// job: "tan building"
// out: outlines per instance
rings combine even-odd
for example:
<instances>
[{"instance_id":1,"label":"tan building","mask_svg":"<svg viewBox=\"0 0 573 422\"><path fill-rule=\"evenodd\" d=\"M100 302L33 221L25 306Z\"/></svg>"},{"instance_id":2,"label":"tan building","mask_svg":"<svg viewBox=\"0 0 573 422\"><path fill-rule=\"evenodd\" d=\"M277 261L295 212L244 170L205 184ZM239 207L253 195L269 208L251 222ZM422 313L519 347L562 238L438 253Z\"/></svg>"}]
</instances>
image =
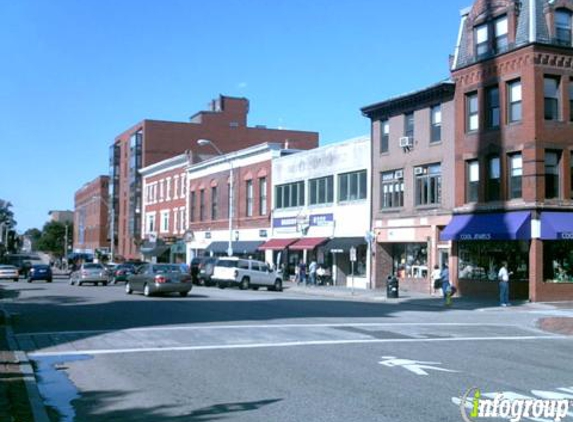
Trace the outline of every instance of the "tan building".
<instances>
[{"instance_id":1,"label":"tan building","mask_svg":"<svg viewBox=\"0 0 573 422\"><path fill-rule=\"evenodd\" d=\"M73 252L80 253L95 254L97 249L103 252L110 252L110 245L108 231L108 212L109 200L108 196L109 182L109 176L100 176L88 183L87 183L75 193L74 229L73 246Z\"/></svg>"},{"instance_id":2,"label":"tan building","mask_svg":"<svg viewBox=\"0 0 573 422\"><path fill-rule=\"evenodd\" d=\"M74 213L73 211L63 210L53 210L48 213L51 222L70 223L74 222Z\"/></svg>"}]
</instances>

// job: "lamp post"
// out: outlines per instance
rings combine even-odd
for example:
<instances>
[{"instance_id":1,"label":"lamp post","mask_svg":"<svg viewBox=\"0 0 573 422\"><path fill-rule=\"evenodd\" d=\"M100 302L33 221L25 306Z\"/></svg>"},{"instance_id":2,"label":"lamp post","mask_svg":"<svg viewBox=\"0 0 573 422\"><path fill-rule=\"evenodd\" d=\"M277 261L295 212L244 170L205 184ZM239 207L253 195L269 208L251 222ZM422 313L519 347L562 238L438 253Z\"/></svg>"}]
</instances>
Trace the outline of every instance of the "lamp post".
<instances>
[{"instance_id":1,"label":"lamp post","mask_svg":"<svg viewBox=\"0 0 573 422\"><path fill-rule=\"evenodd\" d=\"M234 187L233 174L233 165L231 160L217 147L215 143L210 140L206 139L199 139L196 143L201 146L211 145L215 149L217 153L225 159L229 165L230 170L229 175L229 190L230 188L229 197L229 223L228 236L229 234L228 248L227 252L228 256L233 256L233 249L232 245L233 239L233 230L232 226L233 210Z\"/></svg>"}]
</instances>

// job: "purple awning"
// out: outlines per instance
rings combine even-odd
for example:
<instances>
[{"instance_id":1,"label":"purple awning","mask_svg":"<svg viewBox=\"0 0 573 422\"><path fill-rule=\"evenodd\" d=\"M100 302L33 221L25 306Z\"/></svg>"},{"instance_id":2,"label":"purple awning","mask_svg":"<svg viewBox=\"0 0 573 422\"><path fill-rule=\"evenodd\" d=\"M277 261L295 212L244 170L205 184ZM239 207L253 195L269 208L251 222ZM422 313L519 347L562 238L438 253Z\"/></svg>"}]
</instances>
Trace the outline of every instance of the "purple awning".
<instances>
[{"instance_id":1,"label":"purple awning","mask_svg":"<svg viewBox=\"0 0 573 422\"><path fill-rule=\"evenodd\" d=\"M561 212L541 212L541 239L546 240L561 240L565 239L569 240L573 240L573 213Z\"/></svg>"},{"instance_id":2,"label":"purple awning","mask_svg":"<svg viewBox=\"0 0 573 422\"><path fill-rule=\"evenodd\" d=\"M528 210L518 212L497 213L485 214L477 214L455 215L441 234L440 239L444 241L449 240L459 241L472 240L529 240L531 237L531 214Z\"/></svg>"}]
</instances>

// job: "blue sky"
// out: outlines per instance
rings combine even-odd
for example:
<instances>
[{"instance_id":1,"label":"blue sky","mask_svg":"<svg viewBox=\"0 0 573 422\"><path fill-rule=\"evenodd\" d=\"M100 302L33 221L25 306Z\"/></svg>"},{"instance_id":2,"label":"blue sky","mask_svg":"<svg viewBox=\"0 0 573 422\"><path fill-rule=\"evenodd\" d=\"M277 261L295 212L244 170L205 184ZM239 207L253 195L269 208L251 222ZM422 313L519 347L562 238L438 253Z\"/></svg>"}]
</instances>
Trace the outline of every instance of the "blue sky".
<instances>
[{"instance_id":1,"label":"blue sky","mask_svg":"<svg viewBox=\"0 0 573 422\"><path fill-rule=\"evenodd\" d=\"M73 193L87 182L108 171L108 149L115 136L144 118L180 121L205 108L219 94L247 97L250 101L249 124L320 132L321 145L369 133L369 121L360 114L360 107L431 84L448 77L448 55L453 53L458 30L460 9L472 4L470 0L425 1L345 0L0 0L0 147L0 198L12 201L19 231L43 226L51 209L73 209Z\"/></svg>"}]
</instances>

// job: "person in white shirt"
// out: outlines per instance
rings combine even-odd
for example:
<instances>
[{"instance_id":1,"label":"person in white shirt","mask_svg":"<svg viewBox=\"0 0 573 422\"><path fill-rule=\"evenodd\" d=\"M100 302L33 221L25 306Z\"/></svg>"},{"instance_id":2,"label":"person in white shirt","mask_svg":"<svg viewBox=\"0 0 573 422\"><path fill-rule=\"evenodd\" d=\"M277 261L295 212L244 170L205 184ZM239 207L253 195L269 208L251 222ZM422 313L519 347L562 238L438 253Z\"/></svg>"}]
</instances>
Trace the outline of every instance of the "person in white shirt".
<instances>
[{"instance_id":1,"label":"person in white shirt","mask_svg":"<svg viewBox=\"0 0 573 422\"><path fill-rule=\"evenodd\" d=\"M438 265L435 265L433 270L431 274L431 278L433 287L433 290L432 295L437 295L441 288L442 283L441 278L441 271Z\"/></svg>"},{"instance_id":2,"label":"person in white shirt","mask_svg":"<svg viewBox=\"0 0 573 422\"><path fill-rule=\"evenodd\" d=\"M499 285L500 305L503 307L510 306L509 299L509 276L513 274L512 272L508 272L507 266L507 262L504 261L498 273Z\"/></svg>"}]
</instances>

